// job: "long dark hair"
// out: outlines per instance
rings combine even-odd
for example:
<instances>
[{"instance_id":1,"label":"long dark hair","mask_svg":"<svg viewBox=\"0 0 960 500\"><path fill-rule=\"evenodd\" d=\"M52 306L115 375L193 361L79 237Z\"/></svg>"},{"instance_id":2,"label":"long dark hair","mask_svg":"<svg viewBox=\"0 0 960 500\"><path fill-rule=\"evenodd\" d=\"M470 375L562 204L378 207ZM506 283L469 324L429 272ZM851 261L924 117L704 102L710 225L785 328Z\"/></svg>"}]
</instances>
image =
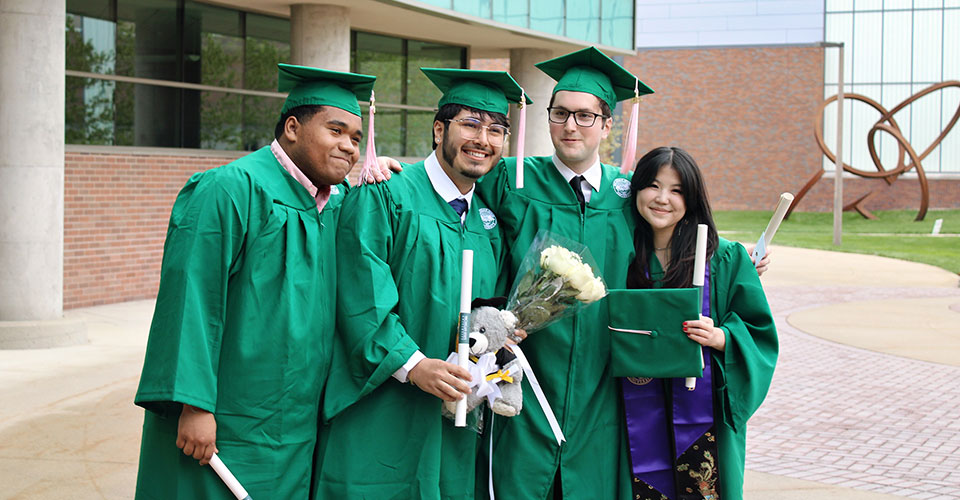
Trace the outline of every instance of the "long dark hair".
<instances>
[{"instance_id":1,"label":"long dark hair","mask_svg":"<svg viewBox=\"0 0 960 500\"><path fill-rule=\"evenodd\" d=\"M682 288L692 286L696 244L697 224L706 224L708 228L707 260L712 256L718 245L718 237L705 185L699 168L692 156L681 148L673 147L660 147L650 151L638 161L631 183L632 205L636 223L634 242L636 257L629 267L627 282L628 288L652 288L654 284L650 276L648 263L654 252L653 230L636 208L637 193L652 184L661 168L672 168L678 172L685 205L685 214L675 227L670 242L670 262L661 281L665 288Z\"/></svg>"}]
</instances>

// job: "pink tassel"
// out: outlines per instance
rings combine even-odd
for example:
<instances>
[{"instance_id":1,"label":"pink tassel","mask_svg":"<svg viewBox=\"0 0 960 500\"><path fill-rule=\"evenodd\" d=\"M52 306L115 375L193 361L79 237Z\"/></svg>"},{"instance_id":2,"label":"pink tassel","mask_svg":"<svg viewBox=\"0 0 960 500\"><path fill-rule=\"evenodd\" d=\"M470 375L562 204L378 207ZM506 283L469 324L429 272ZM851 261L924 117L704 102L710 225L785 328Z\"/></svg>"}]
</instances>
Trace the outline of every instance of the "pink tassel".
<instances>
[{"instance_id":1,"label":"pink tassel","mask_svg":"<svg viewBox=\"0 0 960 500\"><path fill-rule=\"evenodd\" d=\"M379 169L376 152L374 136L375 94L371 91L370 103L368 117L368 126L367 141L364 160L359 176L358 185L364 185L368 176L372 176L373 169Z\"/></svg>"},{"instance_id":2,"label":"pink tassel","mask_svg":"<svg viewBox=\"0 0 960 500\"><path fill-rule=\"evenodd\" d=\"M636 153L639 115L639 103L638 80L635 84L635 96L632 101L631 110L628 126L624 137L622 153L621 174L625 174L633 170Z\"/></svg>"},{"instance_id":3,"label":"pink tassel","mask_svg":"<svg viewBox=\"0 0 960 500\"><path fill-rule=\"evenodd\" d=\"M519 108L519 115L517 135L516 160L516 189L522 189L524 184L523 180L524 168L523 170L524 158L524 145L526 121L526 116L525 93L521 87L521 94Z\"/></svg>"}]
</instances>

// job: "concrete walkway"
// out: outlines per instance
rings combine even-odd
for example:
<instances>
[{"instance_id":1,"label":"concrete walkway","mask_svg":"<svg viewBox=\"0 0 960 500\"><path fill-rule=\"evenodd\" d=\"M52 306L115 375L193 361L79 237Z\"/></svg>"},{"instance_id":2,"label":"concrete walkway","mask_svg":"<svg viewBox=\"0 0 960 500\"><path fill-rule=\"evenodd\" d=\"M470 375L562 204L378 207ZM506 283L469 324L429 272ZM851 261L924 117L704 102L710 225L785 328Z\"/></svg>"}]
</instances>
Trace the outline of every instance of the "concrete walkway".
<instances>
[{"instance_id":1,"label":"concrete walkway","mask_svg":"<svg viewBox=\"0 0 960 500\"><path fill-rule=\"evenodd\" d=\"M763 279L780 331L781 355L770 396L751 421L747 452L746 499L753 500L845 499L868 500L907 497L927 499L960 498L960 417L960 337L960 290L957 275L933 267L869 256L775 247L774 266ZM153 305L149 300L69 311L67 316L86 320L90 339L89 345L43 350L0 351L0 499L131 499L135 484L142 410L132 405Z\"/></svg>"}]
</instances>

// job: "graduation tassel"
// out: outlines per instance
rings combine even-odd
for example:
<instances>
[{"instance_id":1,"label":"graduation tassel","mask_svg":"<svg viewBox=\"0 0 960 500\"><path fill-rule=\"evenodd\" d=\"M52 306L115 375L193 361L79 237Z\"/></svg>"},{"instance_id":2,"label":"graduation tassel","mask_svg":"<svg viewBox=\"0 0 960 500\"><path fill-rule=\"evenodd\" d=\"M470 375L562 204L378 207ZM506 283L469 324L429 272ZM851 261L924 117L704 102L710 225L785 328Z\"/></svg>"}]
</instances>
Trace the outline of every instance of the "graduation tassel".
<instances>
[{"instance_id":1,"label":"graduation tassel","mask_svg":"<svg viewBox=\"0 0 960 500\"><path fill-rule=\"evenodd\" d=\"M519 105L519 115L516 148L516 189L522 189L524 182L523 176L524 154L524 145L526 121L526 112L525 93L521 86L521 93Z\"/></svg>"},{"instance_id":2,"label":"graduation tassel","mask_svg":"<svg viewBox=\"0 0 960 500\"><path fill-rule=\"evenodd\" d=\"M639 80L635 78L635 95L632 100L630 116L627 129L624 136L622 155L621 174L626 174L634 169L634 162L636 154L639 113L639 104L640 100L639 93Z\"/></svg>"},{"instance_id":3,"label":"graduation tassel","mask_svg":"<svg viewBox=\"0 0 960 500\"><path fill-rule=\"evenodd\" d=\"M372 183L373 173L373 169L380 169L377 160L374 136L375 94L371 89L370 103L368 117L368 126L367 141L364 160L359 176L358 185L362 185L368 183ZM367 181L369 175L371 181Z\"/></svg>"}]
</instances>

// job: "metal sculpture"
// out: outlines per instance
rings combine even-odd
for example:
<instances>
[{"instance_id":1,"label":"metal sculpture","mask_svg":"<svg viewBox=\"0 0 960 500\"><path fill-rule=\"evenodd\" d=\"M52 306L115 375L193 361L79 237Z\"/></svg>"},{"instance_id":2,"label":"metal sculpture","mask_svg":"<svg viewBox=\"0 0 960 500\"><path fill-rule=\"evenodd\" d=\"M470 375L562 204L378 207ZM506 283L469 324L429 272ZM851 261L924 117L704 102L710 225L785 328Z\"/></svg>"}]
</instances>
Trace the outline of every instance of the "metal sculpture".
<instances>
[{"instance_id":1,"label":"metal sculpture","mask_svg":"<svg viewBox=\"0 0 960 500\"><path fill-rule=\"evenodd\" d=\"M924 219L929 205L929 188L922 162L943 140L960 118L960 104L949 122L938 137L919 155L902 133L894 117L896 113L928 94L950 87L960 88L960 81L945 81L931 86L906 99L891 110L887 110L877 102L863 95L845 92L844 98L860 101L870 106L880 113L881 117L871 128L867 134L867 144L870 156L877 170L874 172L857 169L847 163L843 163L843 170L861 177L883 179L888 185L892 185L899 175L912 169L916 170L920 185L921 193L920 208L915 220L920 221ZM889 171L883 166L876 149L875 142L876 134L881 131L891 135L898 142L897 166ZM825 145L821 125L825 108L838 99L836 95L825 100L819 108L814 125L815 138L821 150L831 161L836 162L836 155ZM853 209L869 220L877 218L865 207L865 203L875 196L877 192L873 190L843 207L844 211ZM798 193L787 212L788 217L805 195L823 176L825 171L820 168ZM909 157L909 163L904 162Z\"/></svg>"}]
</instances>

